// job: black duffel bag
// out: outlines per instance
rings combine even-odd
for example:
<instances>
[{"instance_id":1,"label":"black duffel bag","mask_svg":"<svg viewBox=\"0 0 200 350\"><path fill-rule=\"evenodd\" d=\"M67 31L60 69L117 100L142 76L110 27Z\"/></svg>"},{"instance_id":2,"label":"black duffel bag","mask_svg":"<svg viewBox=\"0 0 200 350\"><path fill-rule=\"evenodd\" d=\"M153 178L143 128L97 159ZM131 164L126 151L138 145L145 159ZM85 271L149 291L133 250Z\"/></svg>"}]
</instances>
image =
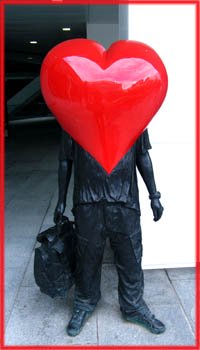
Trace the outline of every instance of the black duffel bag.
<instances>
[{"instance_id":1,"label":"black duffel bag","mask_svg":"<svg viewBox=\"0 0 200 350\"><path fill-rule=\"evenodd\" d=\"M40 288L41 292L46 294L53 298L57 297L66 298L69 290L72 286L74 281L75 261L75 246L74 223L70 221L64 216L62 222L53 227L42 232L37 235L37 241L41 243L40 247L35 248L34 265L34 275L36 283Z\"/></svg>"}]
</instances>

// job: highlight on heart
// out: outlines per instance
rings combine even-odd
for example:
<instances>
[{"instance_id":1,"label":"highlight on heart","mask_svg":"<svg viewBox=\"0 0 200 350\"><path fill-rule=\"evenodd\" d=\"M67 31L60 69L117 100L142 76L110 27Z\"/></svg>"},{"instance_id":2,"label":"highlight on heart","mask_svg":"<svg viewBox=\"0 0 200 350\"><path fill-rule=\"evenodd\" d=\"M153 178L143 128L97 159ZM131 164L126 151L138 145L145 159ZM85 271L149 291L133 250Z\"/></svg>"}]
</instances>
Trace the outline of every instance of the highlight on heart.
<instances>
[{"instance_id":1,"label":"highlight on heart","mask_svg":"<svg viewBox=\"0 0 200 350\"><path fill-rule=\"evenodd\" d=\"M107 50L98 42L88 39L74 39L60 43L50 50L43 61L41 69L41 88L43 96L47 105L63 129L79 144L110 174L115 167L139 137L161 106L167 93L168 79L166 69L159 55L149 46L140 42L129 40L120 40L113 43Z\"/></svg>"}]
</instances>

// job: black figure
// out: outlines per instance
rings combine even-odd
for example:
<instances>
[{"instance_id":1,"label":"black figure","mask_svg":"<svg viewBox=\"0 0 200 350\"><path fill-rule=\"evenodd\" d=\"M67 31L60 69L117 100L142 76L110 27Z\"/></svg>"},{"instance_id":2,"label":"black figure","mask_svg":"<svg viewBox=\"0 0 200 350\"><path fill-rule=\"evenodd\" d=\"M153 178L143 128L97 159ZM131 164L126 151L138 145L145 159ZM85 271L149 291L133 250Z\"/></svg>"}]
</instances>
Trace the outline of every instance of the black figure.
<instances>
[{"instance_id":1,"label":"black figure","mask_svg":"<svg viewBox=\"0 0 200 350\"><path fill-rule=\"evenodd\" d=\"M136 165L147 187L155 222L160 219L163 212L163 208L160 202L160 194L156 188L151 160L148 151L151 147L147 130L145 130L132 147L109 175L104 170L91 155L81 147L66 133L62 131L59 161L59 197L54 216L55 223L61 220L65 209L67 191L72 169L72 163L74 163L74 180L73 211L75 218L77 247L77 267L75 281L75 294L73 315L67 327L67 335L74 336L79 334L84 324L95 308L101 296L100 289L101 269L106 237L109 237L111 246L114 252L114 259L118 274L119 280L118 288L120 309L125 320L142 325L155 335L165 332L165 325L154 317L143 299L144 280L141 266L142 250L140 219L140 211L136 169Z\"/></svg>"}]
</instances>

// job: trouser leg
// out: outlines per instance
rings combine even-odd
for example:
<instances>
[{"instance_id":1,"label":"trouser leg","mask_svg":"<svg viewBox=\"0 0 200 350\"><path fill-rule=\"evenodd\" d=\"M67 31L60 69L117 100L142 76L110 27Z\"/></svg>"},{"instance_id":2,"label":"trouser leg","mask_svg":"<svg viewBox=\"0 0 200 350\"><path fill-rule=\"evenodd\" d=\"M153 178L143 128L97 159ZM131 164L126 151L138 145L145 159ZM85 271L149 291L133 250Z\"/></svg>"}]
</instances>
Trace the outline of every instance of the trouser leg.
<instances>
[{"instance_id":1,"label":"trouser leg","mask_svg":"<svg viewBox=\"0 0 200 350\"><path fill-rule=\"evenodd\" d=\"M113 220L112 224L115 231L110 234L110 238L111 246L114 251L115 264L117 269L119 279L118 288L119 302L121 311L127 312L131 312L142 307L143 301L144 279L141 265L142 253L142 246L140 222L140 217L137 212L137 211L125 208L117 208L117 206L112 214Z\"/></svg>"},{"instance_id":2,"label":"trouser leg","mask_svg":"<svg viewBox=\"0 0 200 350\"><path fill-rule=\"evenodd\" d=\"M118 288L119 302L121 310L126 312L133 311L140 308L140 306L142 303L144 283L143 280L143 272L141 266L141 262L138 254L136 257L136 241L139 241L139 233L126 238L120 245L116 244L114 249L115 257L115 263L117 270L119 278Z\"/></svg>"},{"instance_id":3,"label":"trouser leg","mask_svg":"<svg viewBox=\"0 0 200 350\"><path fill-rule=\"evenodd\" d=\"M76 259L77 266L75 280L75 295L74 306L87 311L93 311L101 295L100 291L101 271L102 262L105 243L105 238L103 234L103 215L97 206L86 205L78 207L75 213L77 234L76 236L77 240L76 249L77 254Z\"/></svg>"}]
</instances>

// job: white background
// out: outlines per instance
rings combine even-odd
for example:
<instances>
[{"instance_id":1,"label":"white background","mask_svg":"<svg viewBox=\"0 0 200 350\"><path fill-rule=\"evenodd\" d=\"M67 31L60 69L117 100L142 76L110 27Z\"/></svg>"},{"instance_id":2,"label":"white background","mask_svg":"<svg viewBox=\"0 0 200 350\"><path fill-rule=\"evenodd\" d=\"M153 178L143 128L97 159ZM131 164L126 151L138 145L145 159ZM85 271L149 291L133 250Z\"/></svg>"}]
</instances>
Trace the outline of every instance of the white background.
<instances>
[{"instance_id":1,"label":"white background","mask_svg":"<svg viewBox=\"0 0 200 350\"><path fill-rule=\"evenodd\" d=\"M160 5L129 5L129 39L144 42L156 50L165 64L168 73L169 83L167 96L162 106L148 126L152 148L149 152L153 162L157 187L162 195L162 203L165 209L162 219L155 224L149 204L148 193L141 179L139 180L142 216L143 244L144 249L143 262L143 268L175 267L194 266L195 262L195 5Z\"/></svg>"}]
</instances>

